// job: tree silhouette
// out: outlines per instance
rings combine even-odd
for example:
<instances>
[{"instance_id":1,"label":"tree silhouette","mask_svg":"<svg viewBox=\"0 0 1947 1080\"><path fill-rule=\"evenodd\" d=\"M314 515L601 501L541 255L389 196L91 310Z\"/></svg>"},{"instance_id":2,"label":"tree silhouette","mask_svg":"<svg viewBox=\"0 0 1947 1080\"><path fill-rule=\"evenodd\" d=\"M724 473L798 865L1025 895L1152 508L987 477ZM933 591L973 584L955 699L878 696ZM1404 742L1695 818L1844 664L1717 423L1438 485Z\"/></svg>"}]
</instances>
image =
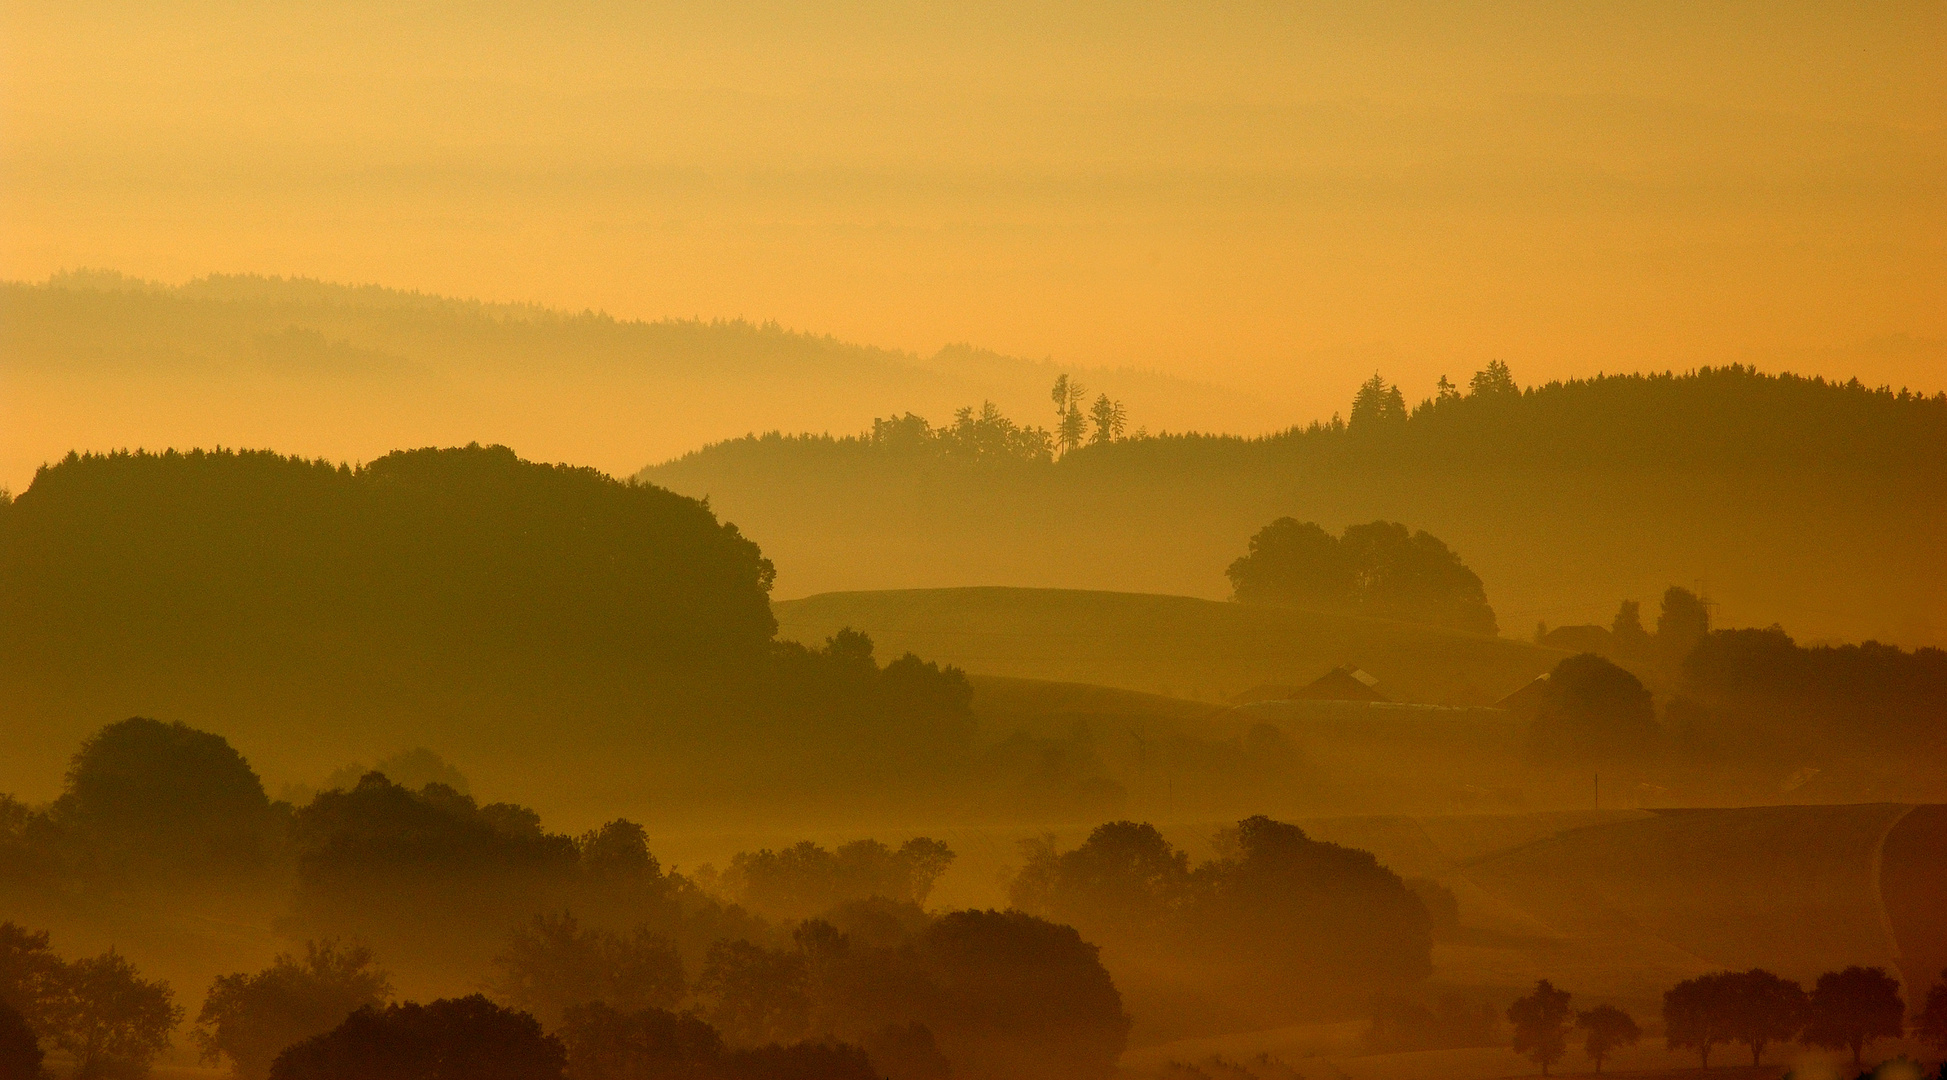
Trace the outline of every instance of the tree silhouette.
<instances>
[{"instance_id":1,"label":"tree silhouette","mask_svg":"<svg viewBox=\"0 0 1947 1080\"><path fill-rule=\"evenodd\" d=\"M1898 982L1883 969L1852 966L1841 971L1825 973L1818 978L1810 997L1801 1040L1808 1045L1828 1049L1850 1049L1855 1069L1861 1066L1864 1047L1876 1038L1899 1038L1905 1030L1905 1007Z\"/></svg>"},{"instance_id":2,"label":"tree silhouette","mask_svg":"<svg viewBox=\"0 0 1947 1080\"><path fill-rule=\"evenodd\" d=\"M671 943L641 927L627 937L596 929L584 929L572 914L536 916L510 933L494 962L496 972L489 989L508 1006L530 1012L550 1023L556 1023L571 1006L600 1000L625 1011L674 1006L683 996L686 988L681 960Z\"/></svg>"},{"instance_id":3,"label":"tree silhouette","mask_svg":"<svg viewBox=\"0 0 1947 1080\"><path fill-rule=\"evenodd\" d=\"M1654 749L1659 734L1650 693L1632 673L1596 654L1584 653L1561 660L1550 674L1535 705L1530 730L1530 745L1542 758L1599 761L1642 758Z\"/></svg>"},{"instance_id":4,"label":"tree silhouette","mask_svg":"<svg viewBox=\"0 0 1947 1080\"><path fill-rule=\"evenodd\" d=\"M44 1055L35 1033L21 1013L4 1000L0 1000L0 1076L12 1080L33 1080L40 1076Z\"/></svg>"},{"instance_id":5,"label":"tree silhouette","mask_svg":"<svg viewBox=\"0 0 1947 1080\"><path fill-rule=\"evenodd\" d=\"M861 1041L875 1069L875 1077L882 1073L886 1080L948 1080L952 1071L949 1061L939 1049L931 1030L924 1023L912 1022L887 1024L866 1034Z\"/></svg>"},{"instance_id":6,"label":"tree silhouette","mask_svg":"<svg viewBox=\"0 0 1947 1080\"><path fill-rule=\"evenodd\" d=\"M1111 936L1154 932L1165 915L1182 904L1191 876L1187 854L1174 849L1152 824L1118 821L1096 827L1080 847L1062 854L1042 845L1031 852L1028 864L1012 883L1010 898L1020 909L1043 912L1065 922L1108 930Z\"/></svg>"},{"instance_id":7,"label":"tree silhouette","mask_svg":"<svg viewBox=\"0 0 1947 1080\"><path fill-rule=\"evenodd\" d=\"M1791 1040L1804 1028L1808 998L1799 983L1761 969L1728 975L1721 1006L1726 1010L1727 1029L1733 1041L1741 1042L1751 1049L1754 1068L1761 1064L1764 1050L1771 1043Z\"/></svg>"},{"instance_id":8,"label":"tree silhouette","mask_svg":"<svg viewBox=\"0 0 1947 1080\"><path fill-rule=\"evenodd\" d=\"M1486 367L1472 376L1469 382L1469 392L1471 396L1487 398L1504 397L1518 397L1522 391L1512 376L1509 366L1504 362L1497 359L1489 362Z\"/></svg>"},{"instance_id":9,"label":"tree silhouette","mask_svg":"<svg viewBox=\"0 0 1947 1080\"><path fill-rule=\"evenodd\" d=\"M1670 1049L1693 1049L1699 1052L1702 1067L1708 1068L1713 1045L1733 1041L1729 1001L1731 973L1715 973L1682 981L1664 994L1662 1010L1666 1031L1666 1042Z\"/></svg>"},{"instance_id":10,"label":"tree silhouette","mask_svg":"<svg viewBox=\"0 0 1947 1080\"><path fill-rule=\"evenodd\" d=\"M1423 530L1411 533L1404 524L1380 521L1347 527L1338 539L1316 524L1280 517L1252 536L1246 553L1227 568L1236 601L1316 607L1431 623L1478 633L1495 633L1496 622L1479 577L1442 541Z\"/></svg>"},{"instance_id":11,"label":"tree silhouette","mask_svg":"<svg viewBox=\"0 0 1947 1080\"><path fill-rule=\"evenodd\" d=\"M1090 410L1089 418L1093 428L1090 438L1091 444L1100 445L1122 438L1126 425L1127 413L1120 401L1113 401L1105 394L1100 394Z\"/></svg>"},{"instance_id":12,"label":"tree silhouette","mask_svg":"<svg viewBox=\"0 0 1947 1080\"><path fill-rule=\"evenodd\" d=\"M1640 604L1635 600L1622 600L1610 628L1611 639L1616 653L1626 658L1638 658L1648 656L1655 642L1641 622Z\"/></svg>"},{"instance_id":13,"label":"tree silhouette","mask_svg":"<svg viewBox=\"0 0 1947 1080\"><path fill-rule=\"evenodd\" d=\"M599 1001L569 1007L557 1032L567 1052L567 1080L715 1080L720 1075L725 1048L718 1031L696 1016L654 1008L625 1013Z\"/></svg>"},{"instance_id":14,"label":"tree silhouette","mask_svg":"<svg viewBox=\"0 0 1947 1080\"><path fill-rule=\"evenodd\" d=\"M1086 431L1086 421L1080 405L1085 396L1084 385L1063 373L1057 379L1051 392L1051 397L1055 403L1057 416L1056 435L1057 442L1064 454L1082 445Z\"/></svg>"},{"instance_id":15,"label":"tree silhouette","mask_svg":"<svg viewBox=\"0 0 1947 1080\"><path fill-rule=\"evenodd\" d=\"M1914 1032L1916 1037L1942 1051L1947 1053L1947 971L1943 971L1940 980L1929 989L1924 1005L1915 1019Z\"/></svg>"},{"instance_id":16,"label":"tree silhouette","mask_svg":"<svg viewBox=\"0 0 1947 1080\"><path fill-rule=\"evenodd\" d=\"M1576 1027L1586 1033L1585 1052L1595 1065L1595 1071L1600 1074L1605 1061L1615 1049L1633 1045L1641 1038L1641 1029L1631 1016L1617 1007L1605 1004L1579 1013L1576 1019Z\"/></svg>"},{"instance_id":17,"label":"tree silhouette","mask_svg":"<svg viewBox=\"0 0 1947 1080\"><path fill-rule=\"evenodd\" d=\"M919 1020L931 1030L945 1055L966 1075L1040 1080L1104 1080L1115 1075L1118 1060L1125 1049L1131 1020L1095 946L1085 942L1077 931L1023 913L969 910L949 913L927 925L914 943L915 958L929 987Z\"/></svg>"},{"instance_id":18,"label":"tree silhouette","mask_svg":"<svg viewBox=\"0 0 1947 1080\"><path fill-rule=\"evenodd\" d=\"M382 1005L392 992L386 974L372 966L372 953L362 946L344 946L332 940L308 943L302 963L288 953L277 955L271 967L254 975L234 974L216 979L198 1015L195 1036L208 1063L215 1065L224 1054L232 1060L237 1080L264 1080L277 1053L295 1043L330 1030L359 1008Z\"/></svg>"},{"instance_id":19,"label":"tree silhouette","mask_svg":"<svg viewBox=\"0 0 1947 1080\"><path fill-rule=\"evenodd\" d=\"M707 1003L706 1015L732 1043L747 1046L791 1042L804 1036L810 1013L805 958L800 953L771 949L741 940L716 942L710 949L696 987L697 996Z\"/></svg>"},{"instance_id":20,"label":"tree silhouette","mask_svg":"<svg viewBox=\"0 0 1947 1080\"><path fill-rule=\"evenodd\" d=\"M138 717L105 726L83 743L68 769L66 789L52 807L52 818L72 836L70 842L88 847L94 855L174 874L261 868L282 829L259 779L242 756L222 737L183 725Z\"/></svg>"},{"instance_id":21,"label":"tree silhouette","mask_svg":"<svg viewBox=\"0 0 1947 1080\"><path fill-rule=\"evenodd\" d=\"M0 922L0 1001L16 1011L34 1030L45 1031L54 1018L53 1011L60 997L65 966L61 958L52 951L48 931L30 932L14 922Z\"/></svg>"},{"instance_id":22,"label":"tree silhouette","mask_svg":"<svg viewBox=\"0 0 1947 1080\"><path fill-rule=\"evenodd\" d=\"M1671 586L1665 592L1657 621L1655 641L1657 650L1666 666L1673 670L1678 669L1684 660L1709 634L1710 624L1708 607L1695 593L1679 586Z\"/></svg>"},{"instance_id":23,"label":"tree silhouette","mask_svg":"<svg viewBox=\"0 0 1947 1080\"><path fill-rule=\"evenodd\" d=\"M1505 1013L1513 1029L1513 1049L1539 1064L1543 1076L1548 1076L1551 1065L1562 1057L1566 1050L1568 1029L1572 1018L1569 1006L1571 998L1570 993L1556 989L1547 979L1539 980L1533 993L1514 1001Z\"/></svg>"},{"instance_id":24,"label":"tree silhouette","mask_svg":"<svg viewBox=\"0 0 1947 1080\"><path fill-rule=\"evenodd\" d=\"M940 875L950 866L955 854L941 841L922 837L910 839L895 850L873 839L842 844L833 852L807 840L777 852L768 849L735 855L724 875L724 883L742 904L778 918L806 918L848 901L879 897L902 902L924 903Z\"/></svg>"},{"instance_id":25,"label":"tree silhouette","mask_svg":"<svg viewBox=\"0 0 1947 1080\"><path fill-rule=\"evenodd\" d=\"M291 1046L277 1056L271 1068L270 1080L563 1080L566 1053L559 1039L544 1033L539 1022L529 1014L500 1008L479 994L464 998L359 1009L333 1030Z\"/></svg>"},{"instance_id":26,"label":"tree silhouette","mask_svg":"<svg viewBox=\"0 0 1947 1080\"><path fill-rule=\"evenodd\" d=\"M1408 417L1402 393L1397 386L1389 385L1381 374L1376 373L1362 384L1355 394L1349 418L1349 426L1352 430L1366 432L1403 423Z\"/></svg>"},{"instance_id":27,"label":"tree silhouette","mask_svg":"<svg viewBox=\"0 0 1947 1080\"><path fill-rule=\"evenodd\" d=\"M61 991L52 1030L52 1043L77 1061L76 1078L101 1076L116 1068L146 1069L148 1062L170 1045L170 1032L183 1019L184 1009L173 1004L173 993L167 982L143 980L130 962L113 950L97 957L78 960L68 964L60 979Z\"/></svg>"}]
</instances>

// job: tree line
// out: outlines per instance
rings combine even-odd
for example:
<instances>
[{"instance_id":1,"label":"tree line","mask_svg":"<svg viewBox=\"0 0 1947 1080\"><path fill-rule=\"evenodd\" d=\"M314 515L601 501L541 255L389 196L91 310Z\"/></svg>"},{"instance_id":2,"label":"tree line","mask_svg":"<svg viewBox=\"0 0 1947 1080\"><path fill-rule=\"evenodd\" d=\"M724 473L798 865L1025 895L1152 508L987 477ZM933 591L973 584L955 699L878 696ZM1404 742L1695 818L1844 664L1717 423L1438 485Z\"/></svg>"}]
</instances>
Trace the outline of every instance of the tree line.
<instances>
[{"instance_id":1,"label":"tree line","mask_svg":"<svg viewBox=\"0 0 1947 1080\"><path fill-rule=\"evenodd\" d=\"M1853 966L1820 975L1809 994L1798 982L1762 969L1718 972L1684 980L1663 994L1662 1017L1668 1049L1697 1052L1701 1067L1709 1069L1712 1050L1719 1045L1742 1045L1750 1051L1753 1067L1761 1065L1767 1047L1796 1040L1808 1047L1849 1052L1855 1069L1862 1068L1865 1054L1875 1040L1912 1036L1947 1054L1947 970L1932 988L1910 1024L1898 981L1881 968ZM1536 1063L1545 1075L1566 1053L1572 1034L1582 1034L1584 1052L1598 1072L1614 1051L1637 1043L1643 1032L1628 1013L1610 1004L1579 1012L1570 1008L1572 995L1544 979L1527 995L1515 1001L1505 1013L1513 1031L1513 1048Z\"/></svg>"},{"instance_id":2,"label":"tree line","mask_svg":"<svg viewBox=\"0 0 1947 1080\"><path fill-rule=\"evenodd\" d=\"M1947 443L1947 390L1931 394L1786 373L1769 374L1738 364L1687 371L1593 376L1522 387L1506 363L1495 359L1469 377L1465 390L1442 375L1432 395L1409 407L1402 389L1377 373L1357 387L1348 412L1258 437L1194 432L1117 432L1125 415L1105 394L1083 411L1083 389L1064 376L1055 386L1056 424L1053 430L1007 424L1005 429L1036 433L1012 454L1017 460L1052 462L1065 450L1125 442L1124 464L1177 467L1221 457L1243 466L1304 462L1345 465L1422 461L1495 468L1630 463L1660 469L1705 465L1736 470L1751 466L1860 465L1906 472ZM782 456L921 446L914 433L927 433L946 448L964 423L1000 420L998 409L963 409L952 426L930 427L913 414L881 421L861 436L766 434L711 444L669 464L760 449Z\"/></svg>"},{"instance_id":3,"label":"tree line","mask_svg":"<svg viewBox=\"0 0 1947 1080\"><path fill-rule=\"evenodd\" d=\"M1835 752L1900 751L1947 719L1947 651L1929 647L1907 650L1873 641L1859 644L1800 646L1781 628L1713 628L1709 602L1681 585L1664 592L1653 630L1645 626L1638 601L1624 600L1610 625L1537 627L1536 643L1577 652L1509 704L1531 720L1531 752L1544 761L1643 761L1661 754L1678 754L1697 763L1763 765L1799 762ZM1663 698L1660 716L1651 687Z\"/></svg>"}]
</instances>

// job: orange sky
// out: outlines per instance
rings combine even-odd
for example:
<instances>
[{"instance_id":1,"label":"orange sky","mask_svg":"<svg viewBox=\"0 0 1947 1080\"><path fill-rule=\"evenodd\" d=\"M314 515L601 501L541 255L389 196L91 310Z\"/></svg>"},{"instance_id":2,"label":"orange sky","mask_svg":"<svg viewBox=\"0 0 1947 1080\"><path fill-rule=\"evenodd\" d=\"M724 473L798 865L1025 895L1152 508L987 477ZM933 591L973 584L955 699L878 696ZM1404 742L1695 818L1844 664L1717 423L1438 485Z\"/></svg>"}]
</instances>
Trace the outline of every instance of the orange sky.
<instances>
[{"instance_id":1,"label":"orange sky","mask_svg":"<svg viewBox=\"0 0 1947 1080\"><path fill-rule=\"evenodd\" d=\"M561 3L23 2L0 2L0 276L26 280L85 265L170 281L214 271L292 274L644 316L744 316L925 353L953 340L1074 364L1134 364L1292 396L1324 416L1375 366L1423 397L1435 376L1506 358L1524 379L1734 361L1947 389L1947 4L1925 3L1342 4L1240 3Z\"/></svg>"}]
</instances>

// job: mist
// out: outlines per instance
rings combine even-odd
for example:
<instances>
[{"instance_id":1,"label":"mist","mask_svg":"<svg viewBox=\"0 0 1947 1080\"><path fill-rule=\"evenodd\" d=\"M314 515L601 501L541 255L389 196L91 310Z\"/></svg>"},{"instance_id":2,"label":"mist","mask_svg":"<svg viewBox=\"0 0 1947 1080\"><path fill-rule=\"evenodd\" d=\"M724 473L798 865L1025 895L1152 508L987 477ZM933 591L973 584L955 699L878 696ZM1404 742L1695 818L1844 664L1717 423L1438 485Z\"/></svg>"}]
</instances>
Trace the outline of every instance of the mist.
<instances>
[{"instance_id":1,"label":"mist","mask_svg":"<svg viewBox=\"0 0 1947 1080\"><path fill-rule=\"evenodd\" d=\"M1516 1076L1928 1078L1947 1071L1947 65L1947 14L1938 5L1132 4L57 4L0 2L0 1080L1496 1080Z\"/></svg>"}]
</instances>

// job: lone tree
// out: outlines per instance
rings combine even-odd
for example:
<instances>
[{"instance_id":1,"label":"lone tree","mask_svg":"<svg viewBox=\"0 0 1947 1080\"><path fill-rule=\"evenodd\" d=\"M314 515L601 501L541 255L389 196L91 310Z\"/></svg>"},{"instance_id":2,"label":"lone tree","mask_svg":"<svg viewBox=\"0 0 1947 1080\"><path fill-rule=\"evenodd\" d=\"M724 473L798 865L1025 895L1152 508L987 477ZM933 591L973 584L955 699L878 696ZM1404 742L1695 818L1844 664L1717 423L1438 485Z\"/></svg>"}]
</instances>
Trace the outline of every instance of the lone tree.
<instances>
[{"instance_id":1,"label":"lone tree","mask_svg":"<svg viewBox=\"0 0 1947 1080\"><path fill-rule=\"evenodd\" d=\"M562 1080L567 1056L560 1040L546 1034L532 1015L500 1008L479 994L460 999L442 999L423 1006L416 1003L360 1009L331 1031L296 1044L279 1054L271 1067L270 1080Z\"/></svg>"},{"instance_id":2,"label":"lone tree","mask_svg":"<svg viewBox=\"0 0 1947 1080\"><path fill-rule=\"evenodd\" d=\"M360 946L341 946L335 941L307 942L303 961L287 953L278 955L270 967L254 975L238 973L216 979L198 1016L195 1036L206 1062L215 1065L225 1054L232 1060L236 1080L264 1080L276 1055L288 1046L333 1029L359 1008L382 1005L392 992L386 973L373 967L371 950Z\"/></svg>"},{"instance_id":3,"label":"lone tree","mask_svg":"<svg viewBox=\"0 0 1947 1080\"><path fill-rule=\"evenodd\" d=\"M1562 1057L1566 1049L1571 1014L1569 1006L1571 993L1554 988L1547 979L1538 982L1533 993L1517 1000L1508 1008L1506 1015L1513 1028L1513 1049L1534 1061L1540 1066L1543 1076L1548 1076L1551 1065Z\"/></svg>"},{"instance_id":4,"label":"lone tree","mask_svg":"<svg viewBox=\"0 0 1947 1080\"><path fill-rule=\"evenodd\" d=\"M75 1077L85 1080L119 1070L143 1072L150 1061L170 1045L170 1032L183 1019L184 1009L173 1004L173 993L167 982L144 980L126 959L113 951L69 964L62 978L62 992L52 1033L52 1043L76 1059Z\"/></svg>"},{"instance_id":5,"label":"lone tree","mask_svg":"<svg viewBox=\"0 0 1947 1080\"><path fill-rule=\"evenodd\" d=\"M1731 1039L1743 1043L1751 1049L1754 1068L1760 1065L1765 1047L1771 1043L1791 1040L1804 1028L1808 1004L1805 992L1798 983L1761 969L1730 975L1726 984L1727 994L1724 1000Z\"/></svg>"},{"instance_id":6,"label":"lone tree","mask_svg":"<svg viewBox=\"0 0 1947 1080\"><path fill-rule=\"evenodd\" d=\"M1915 1021L1914 1032L1916 1037L1943 1052L1947 1052L1947 971L1943 971L1939 982L1930 988L1923 1006Z\"/></svg>"},{"instance_id":7,"label":"lone tree","mask_svg":"<svg viewBox=\"0 0 1947 1080\"><path fill-rule=\"evenodd\" d=\"M1615 1049L1636 1044L1642 1035L1641 1029L1629 1014L1612 1005L1602 1005L1579 1013L1576 1022L1577 1029L1586 1032L1585 1052L1595 1065L1595 1071L1599 1074L1605 1061Z\"/></svg>"},{"instance_id":8,"label":"lone tree","mask_svg":"<svg viewBox=\"0 0 1947 1080\"><path fill-rule=\"evenodd\" d=\"M1905 1006L1898 983L1881 968L1852 966L1838 972L1828 972L1819 977L1810 998L1805 1027L1800 1040L1808 1045L1826 1049L1851 1049L1855 1069L1861 1068L1864 1047L1876 1038L1899 1038L1904 1032Z\"/></svg>"}]
</instances>

